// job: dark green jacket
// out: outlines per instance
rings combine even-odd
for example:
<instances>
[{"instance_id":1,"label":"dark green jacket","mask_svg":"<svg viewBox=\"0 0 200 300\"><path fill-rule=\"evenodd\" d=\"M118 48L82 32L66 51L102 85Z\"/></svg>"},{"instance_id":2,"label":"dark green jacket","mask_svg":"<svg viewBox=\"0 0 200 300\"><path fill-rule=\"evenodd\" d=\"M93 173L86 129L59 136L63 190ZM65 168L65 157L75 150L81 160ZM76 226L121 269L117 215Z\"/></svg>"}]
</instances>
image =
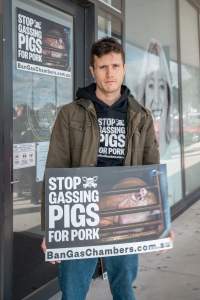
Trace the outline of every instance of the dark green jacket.
<instances>
[{"instance_id":1,"label":"dark green jacket","mask_svg":"<svg viewBox=\"0 0 200 300\"><path fill-rule=\"evenodd\" d=\"M46 166L48 168L62 168L86 166L96 166L97 160L97 156L99 145L99 131L96 113L94 106L91 100L85 99L79 99L62 107L58 115L52 132ZM152 117L149 111L138 103L132 96L128 96L128 111L126 145L124 165L138 165L155 164L159 163L159 154L158 145L155 134ZM44 190L43 188L42 205L42 212L41 216L42 224L42 230L44 230L45 219L44 212Z\"/></svg>"}]
</instances>

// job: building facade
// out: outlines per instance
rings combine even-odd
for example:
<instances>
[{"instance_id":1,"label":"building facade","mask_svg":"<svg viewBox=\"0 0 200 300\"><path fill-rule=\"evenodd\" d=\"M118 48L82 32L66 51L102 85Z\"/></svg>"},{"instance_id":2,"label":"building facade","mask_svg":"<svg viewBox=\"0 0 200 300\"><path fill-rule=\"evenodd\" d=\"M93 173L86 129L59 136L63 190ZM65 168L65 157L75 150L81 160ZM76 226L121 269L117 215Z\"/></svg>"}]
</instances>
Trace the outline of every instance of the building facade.
<instances>
[{"instance_id":1,"label":"building facade","mask_svg":"<svg viewBox=\"0 0 200 300\"><path fill-rule=\"evenodd\" d=\"M192 0L70 0L0 0L0 153L0 300L47 299L57 292L56 267L45 263L40 244L43 234L40 229L40 193L51 130L57 113L62 105L70 102L74 99L77 88L89 84L92 80L88 68L91 43L104 36L113 36L123 44L126 54L126 75L125 82L138 100L152 111L158 140L160 144L161 162L167 164L168 178L168 195L173 219L199 198L200 192L200 103L200 1Z\"/></svg>"}]
</instances>

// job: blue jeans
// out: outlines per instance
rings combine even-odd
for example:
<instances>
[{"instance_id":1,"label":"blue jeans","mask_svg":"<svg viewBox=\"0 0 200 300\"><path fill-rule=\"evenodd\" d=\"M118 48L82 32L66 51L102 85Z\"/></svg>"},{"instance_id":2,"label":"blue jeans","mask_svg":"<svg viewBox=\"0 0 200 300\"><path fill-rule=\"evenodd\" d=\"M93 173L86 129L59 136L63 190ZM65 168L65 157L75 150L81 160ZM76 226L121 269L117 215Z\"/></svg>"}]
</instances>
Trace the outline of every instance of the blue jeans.
<instances>
[{"instance_id":1,"label":"blue jeans","mask_svg":"<svg viewBox=\"0 0 200 300\"><path fill-rule=\"evenodd\" d=\"M83 259L63 261L59 265L59 280L60 286L62 293L62 300L85 300L92 279L92 275L94 274L98 259L96 258L89 259ZM134 280L136 279L138 267L138 255L126 255L124 256L119 256L109 257L103 258L104 263L108 276L111 292L114 300L135 300L135 298L132 285Z\"/></svg>"}]
</instances>

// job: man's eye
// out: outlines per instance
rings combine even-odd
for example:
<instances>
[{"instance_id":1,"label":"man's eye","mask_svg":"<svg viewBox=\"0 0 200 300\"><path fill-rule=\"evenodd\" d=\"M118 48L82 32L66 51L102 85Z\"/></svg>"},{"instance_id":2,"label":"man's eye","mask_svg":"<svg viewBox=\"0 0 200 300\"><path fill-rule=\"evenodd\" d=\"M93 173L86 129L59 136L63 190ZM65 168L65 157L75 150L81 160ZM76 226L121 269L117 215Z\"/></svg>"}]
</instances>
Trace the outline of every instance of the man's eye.
<instances>
[{"instance_id":1,"label":"man's eye","mask_svg":"<svg viewBox=\"0 0 200 300\"><path fill-rule=\"evenodd\" d=\"M118 68L120 66L116 64L117 65L113 65L114 68Z\"/></svg>"},{"instance_id":2,"label":"man's eye","mask_svg":"<svg viewBox=\"0 0 200 300\"><path fill-rule=\"evenodd\" d=\"M100 69L105 69L105 66L100 66Z\"/></svg>"}]
</instances>

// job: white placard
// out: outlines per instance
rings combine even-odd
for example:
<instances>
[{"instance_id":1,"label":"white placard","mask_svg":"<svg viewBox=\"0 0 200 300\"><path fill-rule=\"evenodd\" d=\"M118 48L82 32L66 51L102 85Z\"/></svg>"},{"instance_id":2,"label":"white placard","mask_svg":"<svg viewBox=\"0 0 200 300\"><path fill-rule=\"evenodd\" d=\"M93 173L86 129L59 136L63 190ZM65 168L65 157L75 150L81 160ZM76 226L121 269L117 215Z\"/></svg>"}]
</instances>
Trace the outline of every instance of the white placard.
<instances>
[{"instance_id":1,"label":"white placard","mask_svg":"<svg viewBox=\"0 0 200 300\"><path fill-rule=\"evenodd\" d=\"M45 168L47 156L48 153L49 143L48 141L44 142L41 142L37 143L37 150L36 148L37 155L36 172L36 182L39 182L43 180L43 179Z\"/></svg>"},{"instance_id":2,"label":"white placard","mask_svg":"<svg viewBox=\"0 0 200 300\"><path fill-rule=\"evenodd\" d=\"M13 144L13 168L14 170L24 168L35 166L35 143L22 143L20 144Z\"/></svg>"}]
</instances>

